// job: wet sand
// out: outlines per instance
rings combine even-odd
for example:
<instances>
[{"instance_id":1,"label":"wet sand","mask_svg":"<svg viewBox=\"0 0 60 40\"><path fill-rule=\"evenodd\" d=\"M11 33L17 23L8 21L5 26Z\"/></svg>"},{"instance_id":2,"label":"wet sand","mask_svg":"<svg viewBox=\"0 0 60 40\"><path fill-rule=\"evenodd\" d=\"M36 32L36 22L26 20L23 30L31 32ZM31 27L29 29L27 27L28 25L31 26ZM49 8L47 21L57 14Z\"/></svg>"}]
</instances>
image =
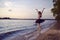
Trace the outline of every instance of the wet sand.
<instances>
[{"instance_id":1,"label":"wet sand","mask_svg":"<svg viewBox=\"0 0 60 40\"><path fill-rule=\"evenodd\" d=\"M53 28L51 28L46 32L42 34L39 35L36 40L60 40L60 22L56 23L51 27Z\"/></svg>"},{"instance_id":2,"label":"wet sand","mask_svg":"<svg viewBox=\"0 0 60 40\"><path fill-rule=\"evenodd\" d=\"M37 32L37 30L34 30L36 31L23 35L18 35L14 37L11 37L10 39L10 37L7 39L4 40L34 40L39 36Z\"/></svg>"}]
</instances>

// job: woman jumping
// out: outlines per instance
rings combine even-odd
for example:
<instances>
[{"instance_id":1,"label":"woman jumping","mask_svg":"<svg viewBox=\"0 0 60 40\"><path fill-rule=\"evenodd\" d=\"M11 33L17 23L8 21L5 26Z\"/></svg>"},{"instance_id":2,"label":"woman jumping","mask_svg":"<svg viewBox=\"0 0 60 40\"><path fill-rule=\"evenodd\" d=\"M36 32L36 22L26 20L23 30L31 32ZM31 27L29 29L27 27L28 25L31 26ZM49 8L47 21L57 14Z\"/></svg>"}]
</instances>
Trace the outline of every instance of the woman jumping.
<instances>
[{"instance_id":1,"label":"woman jumping","mask_svg":"<svg viewBox=\"0 0 60 40\"><path fill-rule=\"evenodd\" d=\"M42 13L40 10L39 12L37 8L36 10L38 13L38 19L36 20L37 28L38 33L40 33L41 29L40 23L44 22L45 21L41 19L42 15L43 12L45 8L43 8Z\"/></svg>"}]
</instances>

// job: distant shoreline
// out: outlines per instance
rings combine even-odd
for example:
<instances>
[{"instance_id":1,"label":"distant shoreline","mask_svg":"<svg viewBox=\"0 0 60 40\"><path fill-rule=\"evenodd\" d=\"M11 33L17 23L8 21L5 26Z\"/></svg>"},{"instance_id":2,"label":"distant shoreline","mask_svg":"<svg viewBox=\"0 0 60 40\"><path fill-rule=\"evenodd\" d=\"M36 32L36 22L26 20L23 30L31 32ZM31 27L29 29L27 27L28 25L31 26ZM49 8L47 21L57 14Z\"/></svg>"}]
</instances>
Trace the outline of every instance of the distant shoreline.
<instances>
[{"instance_id":1,"label":"distant shoreline","mask_svg":"<svg viewBox=\"0 0 60 40\"><path fill-rule=\"evenodd\" d=\"M31 19L33 18L28 19L28 18L23 19L19 18L0 18L0 20L37 20L35 19ZM56 20L54 19L42 19L45 20Z\"/></svg>"}]
</instances>

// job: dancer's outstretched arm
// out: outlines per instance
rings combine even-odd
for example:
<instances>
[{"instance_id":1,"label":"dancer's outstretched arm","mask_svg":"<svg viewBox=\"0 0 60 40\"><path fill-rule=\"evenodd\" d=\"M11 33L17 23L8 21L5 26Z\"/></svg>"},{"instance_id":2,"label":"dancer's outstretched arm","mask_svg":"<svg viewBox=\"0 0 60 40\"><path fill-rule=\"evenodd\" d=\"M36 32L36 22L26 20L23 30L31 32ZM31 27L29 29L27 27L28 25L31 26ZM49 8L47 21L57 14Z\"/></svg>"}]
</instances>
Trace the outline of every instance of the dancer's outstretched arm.
<instances>
[{"instance_id":1,"label":"dancer's outstretched arm","mask_svg":"<svg viewBox=\"0 0 60 40\"><path fill-rule=\"evenodd\" d=\"M38 13L38 9L34 9L37 11Z\"/></svg>"},{"instance_id":2,"label":"dancer's outstretched arm","mask_svg":"<svg viewBox=\"0 0 60 40\"><path fill-rule=\"evenodd\" d=\"M43 8L42 12L43 14L43 12L45 8Z\"/></svg>"}]
</instances>

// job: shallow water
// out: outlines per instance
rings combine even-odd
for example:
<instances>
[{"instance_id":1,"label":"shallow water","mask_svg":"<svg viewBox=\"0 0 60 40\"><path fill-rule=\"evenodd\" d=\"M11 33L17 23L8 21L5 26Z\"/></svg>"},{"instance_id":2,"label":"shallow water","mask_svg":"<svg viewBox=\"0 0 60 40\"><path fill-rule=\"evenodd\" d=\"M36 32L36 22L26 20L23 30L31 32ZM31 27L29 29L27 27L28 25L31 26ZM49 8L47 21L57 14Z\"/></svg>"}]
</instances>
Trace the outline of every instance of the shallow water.
<instances>
[{"instance_id":1,"label":"shallow water","mask_svg":"<svg viewBox=\"0 0 60 40\"><path fill-rule=\"evenodd\" d=\"M9 34L10 37L12 34L14 35L14 34L16 35L17 34L19 33L20 35L24 35L28 33L32 32L38 28L36 27L37 25L35 25L35 20L0 20L0 34L2 34L3 36L0 36L1 38L6 38L4 36L8 37L8 35L6 35L6 33ZM41 27L43 31L43 29L45 29L45 28L49 28L51 24L53 24L55 22L55 20L45 20L45 22L41 23ZM5 34L4 33L5 33ZM4 34L4 35L3 34Z\"/></svg>"}]
</instances>

